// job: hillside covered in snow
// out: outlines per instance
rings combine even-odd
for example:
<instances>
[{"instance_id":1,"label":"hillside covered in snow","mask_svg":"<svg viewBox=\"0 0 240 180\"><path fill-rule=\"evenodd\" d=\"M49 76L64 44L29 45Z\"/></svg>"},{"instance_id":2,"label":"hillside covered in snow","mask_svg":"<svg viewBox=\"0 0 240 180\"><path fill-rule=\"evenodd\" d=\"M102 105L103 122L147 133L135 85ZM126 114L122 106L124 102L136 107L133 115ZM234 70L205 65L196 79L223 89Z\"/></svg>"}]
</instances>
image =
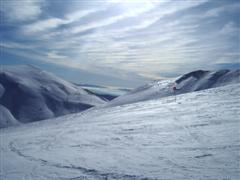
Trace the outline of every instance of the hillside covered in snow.
<instances>
[{"instance_id":1,"label":"hillside covered in snow","mask_svg":"<svg viewBox=\"0 0 240 180\"><path fill-rule=\"evenodd\" d=\"M210 71L206 71L200 70L191 72L184 75L176 79L170 80L165 80L155 81L140 87L113 100L105 106L115 106L142 101L170 96L177 94L181 94L196 91L227 85L232 84L240 83L240 69L237 70L228 70ZM173 87L175 86L177 90L173 93Z\"/></svg>"},{"instance_id":2,"label":"hillside covered in snow","mask_svg":"<svg viewBox=\"0 0 240 180\"><path fill-rule=\"evenodd\" d=\"M68 180L104 180L108 179L115 180L121 180L182 179L186 180L191 179L227 179L236 180L240 179L239 163L240 159L240 133L239 129L240 123L240 83L185 94L177 95L176 102L173 96L115 107L101 108L94 108L81 113L64 116L54 119L27 124L16 127L2 129L0 133L1 143L0 156L0 180L7 180L32 179L37 180L57 180L61 179Z\"/></svg>"},{"instance_id":3,"label":"hillside covered in snow","mask_svg":"<svg viewBox=\"0 0 240 180\"><path fill-rule=\"evenodd\" d=\"M115 98L120 96L126 94L126 93L131 91L131 89L127 88L114 87L102 86L98 86L83 84L84 85L79 84L79 86L86 90L87 90L102 98L108 100L106 101L111 101L112 99L116 99Z\"/></svg>"},{"instance_id":4,"label":"hillside covered in snow","mask_svg":"<svg viewBox=\"0 0 240 180\"><path fill-rule=\"evenodd\" d=\"M87 109L91 107L100 105L106 102L93 94L86 91L80 87L75 85L60 78L59 78L52 74L41 70L35 67L27 65L15 66L5 66L1 65L0 72L0 102L1 106L0 111L1 114L0 127L4 127L16 124L15 121L18 121L24 123L36 121L55 117L71 113L79 112Z\"/></svg>"}]
</instances>

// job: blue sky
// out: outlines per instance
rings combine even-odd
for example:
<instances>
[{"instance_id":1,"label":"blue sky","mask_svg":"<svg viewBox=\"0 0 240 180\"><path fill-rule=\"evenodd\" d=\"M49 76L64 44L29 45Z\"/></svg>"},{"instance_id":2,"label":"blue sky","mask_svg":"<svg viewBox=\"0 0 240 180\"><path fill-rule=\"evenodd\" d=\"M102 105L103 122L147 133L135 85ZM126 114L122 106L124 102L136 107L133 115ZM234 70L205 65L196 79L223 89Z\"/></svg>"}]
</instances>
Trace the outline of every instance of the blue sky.
<instances>
[{"instance_id":1,"label":"blue sky","mask_svg":"<svg viewBox=\"0 0 240 180\"><path fill-rule=\"evenodd\" d=\"M134 87L154 79L174 77L187 72L198 69L207 69L211 70L222 68L239 68L240 50L240 3L236 0L162 0L72 0L65 1L56 0L1 0L0 13L1 19L0 28L1 64L31 64L43 68L72 81L84 83Z\"/></svg>"}]
</instances>

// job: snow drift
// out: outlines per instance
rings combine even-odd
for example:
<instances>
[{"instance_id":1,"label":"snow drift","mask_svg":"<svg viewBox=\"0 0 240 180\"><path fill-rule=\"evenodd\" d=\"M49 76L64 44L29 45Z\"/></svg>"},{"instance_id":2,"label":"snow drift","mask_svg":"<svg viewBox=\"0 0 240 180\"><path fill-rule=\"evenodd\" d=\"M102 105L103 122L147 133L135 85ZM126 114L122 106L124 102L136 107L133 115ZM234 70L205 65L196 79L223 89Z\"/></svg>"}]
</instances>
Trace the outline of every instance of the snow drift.
<instances>
[{"instance_id":1,"label":"snow drift","mask_svg":"<svg viewBox=\"0 0 240 180\"><path fill-rule=\"evenodd\" d=\"M24 123L36 121L59 116L71 113L79 112L94 106L100 105L104 103L105 101L98 97L92 94L73 84L59 78L50 73L41 70L35 67L27 65L22 65L20 66L1 66L0 75L0 104L6 108L4 111L5 113L7 108L11 113L17 120ZM1 121L6 120L5 118L1 118Z\"/></svg>"},{"instance_id":2,"label":"snow drift","mask_svg":"<svg viewBox=\"0 0 240 180\"><path fill-rule=\"evenodd\" d=\"M155 81L140 87L113 100L105 106L114 106L137 102L142 101L170 96L176 94L181 94L196 91L217 87L231 84L240 83L240 69L236 70L228 70L210 71L206 71L200 70L191 72L184 75L174 80L165 80ZM177 89L176 92L173 92L173 86L176 86Z\"/></svg>"}]
</instances>

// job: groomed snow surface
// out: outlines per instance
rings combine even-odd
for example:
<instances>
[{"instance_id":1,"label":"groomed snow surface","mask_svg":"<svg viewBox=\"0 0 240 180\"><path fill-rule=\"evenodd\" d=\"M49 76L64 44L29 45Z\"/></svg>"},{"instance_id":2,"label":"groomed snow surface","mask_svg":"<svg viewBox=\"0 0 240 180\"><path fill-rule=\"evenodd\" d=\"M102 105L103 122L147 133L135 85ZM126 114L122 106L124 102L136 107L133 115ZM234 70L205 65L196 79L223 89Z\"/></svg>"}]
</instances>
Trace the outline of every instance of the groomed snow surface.
<instances>
[{"instance_id":1,"label":"groomed snow surface","mask_svg":"<svg viewBox=\"0 0 240 180\"><path fill-rule=\"evenodd\" d=\"M113 107L94 108L81 113L69 115L49 120L22 125L1 130L0 134L1 140L1 163L0 180L7 180L31 179L38 180L50 179L79 180L85 179L90 180L94 179L99 180L125 179L129 180L142 179L225 179L240 180L240 110L240 86L238 82L237 84L184 94L177 96L176 101L173 96L131 104Z\"/></svg>"}]
</instances>

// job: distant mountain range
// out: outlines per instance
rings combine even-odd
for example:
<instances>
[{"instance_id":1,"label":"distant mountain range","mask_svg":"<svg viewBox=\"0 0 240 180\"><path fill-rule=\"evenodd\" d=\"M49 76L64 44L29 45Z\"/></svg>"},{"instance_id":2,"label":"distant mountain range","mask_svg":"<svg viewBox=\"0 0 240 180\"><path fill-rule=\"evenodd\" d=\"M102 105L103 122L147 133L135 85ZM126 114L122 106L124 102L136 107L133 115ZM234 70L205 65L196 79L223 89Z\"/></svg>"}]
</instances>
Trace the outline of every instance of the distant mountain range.
<instances>
[{"instance_id":1,"label":"distant mountain range","mask_svg":"<svg viewBox=\"0 0 240 180\"><path fill-rule=\"evenodd\" d=\"M109 101L114 99L119 96L126 94L126 93L131 91L133 89L127 88L115 87L99 86L84 84L75 84L77 85L88 91L93 93L99 97L103 98L105 100Z\"/></svg>"},{"instance_id":2,"label":"distant mountain range","mask_svg":"<svg viewBox=\"0 0 240 180\"><path fill-rule=\"evenodd\" d=\"M1 118L0 123L0 127L6 127L19 124L43 120L68 114L80 112L95 106L108 107L121 105L159 98L196 91L232 84L240 82L240 70L203 71L203 70L194 71L186 74L174 80L163 80L155 81L130 91L129 89L102 87L104 86L86 85L76 84L68 82L52 74L29 65L22 65L18 66L1 66L0 73L0 112ZM174 86L176 87L176 91L172 91Z\"/></svg>"}]
</instances>

